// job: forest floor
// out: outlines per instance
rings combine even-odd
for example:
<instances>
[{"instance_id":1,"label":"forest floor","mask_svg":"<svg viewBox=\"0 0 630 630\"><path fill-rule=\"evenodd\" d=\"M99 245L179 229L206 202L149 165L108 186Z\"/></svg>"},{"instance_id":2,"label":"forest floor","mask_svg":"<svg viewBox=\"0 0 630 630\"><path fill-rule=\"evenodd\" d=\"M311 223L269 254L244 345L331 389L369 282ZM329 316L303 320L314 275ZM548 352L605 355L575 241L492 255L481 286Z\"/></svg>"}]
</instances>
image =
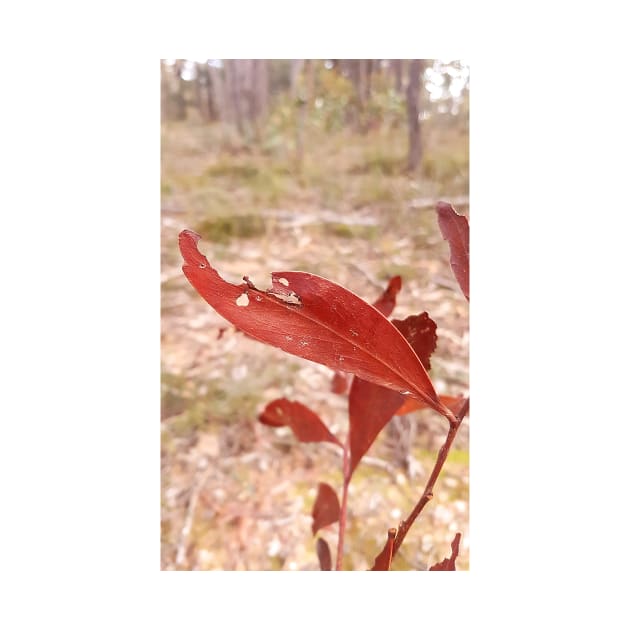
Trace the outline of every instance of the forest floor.
<instances>
[{"instance_id":1,"label":"forest floor","mask_svg":"<svg viewBox=\"0 0 630 630\"><path fill-rule=\"evenodd\" d=\"M283 395L311 407L342 440L347 430L347 397L331 392L332 370L259 343L237 332L204 302L183 277L177 239L180 229L191 228L203 236L198 246L225 279L239 284L245 274L260 288L268 287L270 271L303 270L331 279L372 302L381 294L391 276L402 275L403 285L392 317L401 319L426 310L437 324L438 346L431 359L431 376L439 394L468 394L468 306L450 272L448 247L438 231L434 203L440 199L453 203L458 212L468 214L467 161L452 158L468 154L467 137L446 128L427 129L423 174L412 177L404 173L405 130L357 135L345 132L305 139L305 158L299 169L287 144L265 152L233 144L217 126L171 123L162 126L162 162L161 497L161 565L164 570L318 570L310 513L320 480L341 489L341 457L326 444L299 444L288 428L273 429L257 422L257 414L272 400ZM384 544L388 529L406 517L420 496L448 426L437 413L427 410L410 414L381 433L353 477L349 493L344 569L367 570ZM466 418L435 488L434 497L410 531L392 567L397 570L421 570L450 555L450 544L456 532L463 534L457 569L469 569L468 482L468 422ZM320 530L336 556L337 525Z\"/></svg>"}]
</instances>

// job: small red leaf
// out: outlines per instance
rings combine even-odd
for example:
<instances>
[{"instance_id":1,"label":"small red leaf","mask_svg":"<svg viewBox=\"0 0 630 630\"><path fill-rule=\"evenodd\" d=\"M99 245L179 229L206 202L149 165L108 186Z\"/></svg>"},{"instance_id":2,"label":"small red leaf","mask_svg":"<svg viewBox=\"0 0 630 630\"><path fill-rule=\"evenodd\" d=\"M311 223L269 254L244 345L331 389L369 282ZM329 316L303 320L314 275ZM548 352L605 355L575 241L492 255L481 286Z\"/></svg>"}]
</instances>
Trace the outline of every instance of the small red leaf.
<instances>
[{"instance_id":1,"label":"small red leaf","mask_svg":"<svg viewBox=\"0 0 630 630\"><path fill-rule=\"evenodd\" d=\"M350 388L349 399L350 439L350 472L353 472L363 456L368 450L380 432L402 406L405 400L403 395L397 392L355 377ZM392 322L405 336L426 368L430 367L429 358L437 344L436 325L426 312L419 315L411 316L401 321L396 319Z\"/></svg>"},{"instance_id":2,"label":"small red leaf","mask_svg":"<svg viewBox=\"0 0 630 630\"><path fill-rule=\"evenodd\" d=\"M331 391L337 394L345 394L348 390L350 377L347 373L335 371L331 384Z\"/></svg>"},{"instance_id":3,"label":"small red leaf","mask_svg":"<svg viewBox=\"0 0 630 630\"><path fill-rule=\"evenodd\" d=\"M338 521L340 516L340 504L335 490L329 485L325 483L319 483L317 495L312 512L313 521L312 526L312 532L314 536L318 530L324 527L332 524Z\"/></svg>"},{"instance_id":4,"label":"small red leaf","mask_svg":"<svg viewBox=\"0 0 630 630\"><path fill-rule=\"evenodd\" d=\"M459 546L461 538L461 533L457 533L454 539L451 544L452 552L450 558L447 558L435 564L429 568L429 571L456 571L455 562L459 552Z\"/></svg>"},{"instance_id":5,"label":"small red leaf","mask_svg":"<svg viewBox=\"0 0 630 630\"><path fill-rule=\"evenodd\" d=\"M429 316L427 312L424 312L419 315L410 316L403 320L392 320L392 324L401 332L415 351L426 370L430 371L430 357L437 345L436 323Z\"/></svg>"},{"instance_id":6,"label":"small red leaf","mask_svg":"<svg viewBox=\"0 0 630 630\"><path fill-rule=\"evenodd\" d=\"M391 419L404 400L404 396L392 390L374 384L357 377L354 377L349 394L350 442L350 474L352 474L361 460L383 428Z\"/></svg>"},{"instance_id":7,"label":"small red leaf","mask_svg":"<svg viewBox=\"0 0 630 630\"><path fill-rule=\"evenodd\" d=\"M373 305L378 310L386 317L390 316L396 304L396 297L402 286L402 281L401 276L396 276L391 278L386 289Z\"/></svg>"},{"instance_id":8,"label":"small red leaf","mask_svg":"<svg viewBox=\"0 0 630 630\"><path fill-rule=\"evenodd\" d=\"M444 202L438 202L437 206L438 222L440 230L444 239L448 241L451 253L450 262L454 275L466 299L469 300L469 225L468 220L465 216L457 214L452 205Z\"/></svg>"},{"instance_id":9,"label":"small red leaf","mask_svg":"<svg viewBox=\"0 0 630 630\"><path fill-rule=\"evenodd\" d=\"M245 283L235 285L224 281L197 248L199 235L185 229L179 236L180 250L184 259L183 271L191 284L208 303L222 316L251 337L300 357L326 365L334 370L341 369L388 388L408 392L448 418L452 413L441 404L424 367L401 333L375 308L348 290L324 278L305 272L272 272L272 290L260 291L245 277Z\"/></svg>"},{"instance_id":10,"label":"small red leaf","mask_svg":"<svg viewBox=\"0 0 630 630\"><path fill-rule=\"evenodd\" d=\"M388 531L388 537L383 549L374 560L374 564L370 570L375 571L388 571L391 565L393 553L393 548L397 530L391 527Z\"/></svg>"},{"instance_id":11,"label":"small red leaf","mask_svg":"<svg viewBox=\"0 0 630 630\"><path fill-rule=\"evenodd\" d=\"M318 538L316 545L317 555L319 560L320 566L320 570L325 571L332 571L332 561L331 552L328 543L323 538Z\"/></svg>"},{"instance_id":12,"label":"small red leaf","mask_svg":"<svg viewBox=\"0 0 630 630\"><path fill-rule=\"evenodd\" d=\"M280 398L269 403L259 416L259 422L274 427L289 426L300 442L331 442L343 448L342 444L329 430L318 415L306 406L296 401L290 401L285 398Z\"/></svg>"},{"instance_id":13,"label":"small red leaf","mask_svg":"<svg viewBox=\"0 0 630 630\"><path fill-rule=\"evenodd\" d=\"M411 398L407 398L400 408L396 411L395 415L404 415L417 410L428 408L426 404ZM439 396L441 402L450 409L456 415L460 409L464 399L462 395L456 397L444 395L446 396Z\"/></svg>"}]
</instances>

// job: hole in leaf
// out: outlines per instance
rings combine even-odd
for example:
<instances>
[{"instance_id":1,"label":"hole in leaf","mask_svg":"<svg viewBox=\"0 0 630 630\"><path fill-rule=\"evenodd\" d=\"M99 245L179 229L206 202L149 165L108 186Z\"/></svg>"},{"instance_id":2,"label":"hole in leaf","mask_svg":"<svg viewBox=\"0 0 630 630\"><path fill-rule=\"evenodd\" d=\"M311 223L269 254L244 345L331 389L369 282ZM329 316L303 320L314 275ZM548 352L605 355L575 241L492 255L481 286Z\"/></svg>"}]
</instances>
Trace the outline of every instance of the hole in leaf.
<instances>
[{"instance_id":1,"label":"hole in leaf","mask_svg":"<svg viewBox=\"0 0 630 630\"><path fill-rule=\"evenodd\" d=\"M288 287L289 285L289 281L285 278L279 278L278 281L281 284Z\"/></svg>"},{"instance_id":2,"label":"hole in leaf","mask_svg":"<svg viewBox=\"0 0 630 630\"><path fill-rule=\"evenodd\" d=\"M242 293L236 300L236 305L239 306L248 306L249 302L249 298L247 294L248 293Z\"/></svg>"}]
</instances>

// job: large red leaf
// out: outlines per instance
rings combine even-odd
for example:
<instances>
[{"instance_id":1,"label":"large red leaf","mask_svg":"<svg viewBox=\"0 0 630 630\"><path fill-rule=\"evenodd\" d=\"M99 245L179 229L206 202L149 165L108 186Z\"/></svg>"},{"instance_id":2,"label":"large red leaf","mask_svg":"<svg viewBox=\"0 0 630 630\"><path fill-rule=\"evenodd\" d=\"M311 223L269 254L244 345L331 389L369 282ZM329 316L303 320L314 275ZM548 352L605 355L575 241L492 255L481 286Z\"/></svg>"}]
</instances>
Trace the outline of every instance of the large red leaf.
<instances>
[{"instance_id":1,"label":"large red leaf","mask_svg":"<svg viewBox=\"0 0 630 630\"><path fill-rule=\"evenodd\" d=\"M350 439L350 471L353 472L363 456L368 450L380 432L402 406L404 402L404 396L397 392L355 377L350 388L349 399ZM392 322L404 335L411 345L424 366L429 370L430 364L429 359L437 344L436 325L426 312L419 315L411 316L401 321L396 319Z\"/></svg>"},{"instance_id":2,"label":"large red leaf","mask_svg":"<svg viewBox=\"0 0 630 630\"><path fill-rule=\"evenodd\" d=\"M377 384L406 393L425 402L431 407L448 418L452 413L441 404L424 367L401 333L375 308L348 290L324 278L305 272L272 272L272 289L265 291L258 290L245 276L245 282L237 285L224 281L196 247L200 235L185 229L179 236L180 250L184 259L183 271L192 285L209 304L222 316L251 337L295 355L326 365L332 369L350 372Z\"/></svg>"},{"instance_id":3,"label":"large red leaf","mask_svg":"<svg viewBox=\"0 0 630 630\"><path fill-rule=\"evenodd\" d=\"M443 202L438 202L437 206L438 222L440 230L444 239L448 241L451 254L450 261L453 272L466 299L469 299L469 225L468 220L464 215L459 215L450 204Z\"/></svg>"},{"instance_id":4,"label":"large red leaf","mask_svg":"<svg viewBox=\"0 0 630 630\"><path fill-rule=\"evenodd\" d=\"M385 545L382 551L376 557L373 565L370 570L375 571L388 571L391 565L393 553L393 548L396 535L396 529L391 527L388 531L388 537Z\"/></svg>"},{"instance_id":5,"label":"large red leaf","mask_svg":"<svg viewBox=\"0 0 630 630\"><path fill-rule=\"evenodd\" d=\"M331 433L316 413L301 403L284 398L280 398L269 403L259 416L259 422L274 427L289 426L300 442L331 442L343 447L339 440Z\"/></svg>"},{"instance_id":6,"label":"large red leaf","mask_svg":"<svg viewBox=\"0 0 630 630\"><path fill-rule=\"evenodd\" d=\"M312 532L314 536L318 530L326 526L334 523L338 521L340 516L340 504L335 490L329 485L325 483L319 483L317 495L312 512L313 521L312 526Z\"/></svg>"},{"instance_id":7,"label":"large red leaf","mask_svg":"<svg viewBox=\"0 0 630 630\"><path fill-rule=\"evenodd\" d=\"M332 571L332 559L330 549L328 543L322 538L317 538L316 548L317 554L320 565L320 570L325 571Z\"/></svg>"},{"instance_id":8,"label":"large red leaf","mask_svg":"<svg viewBox=\"0 0 630 630\"><path fill-rule=\"evenodd\" d=\"M451 544L452 552L450 558L447 558L435 564L429 568L429 571L456 571L455 562L459 552L459 546L461 538L461 533L457 533L454 539Z\"/></svg>"},{"instance_id":9,"label":"large red leaf","mask_svg":"<svg viewBox=\"0 0 630 630\"><path fill-rule=\"evenodd\" d=\"M401 289L402 283L401 276L395 276L390 279L386 288L382 294L372 305L386 317L389 317L396 304L396 297ZM332 378L331 389L334 393L341 394L345 394L348 390L350 377L347 373L336 371Z\"/></svg>"}]
</instances>

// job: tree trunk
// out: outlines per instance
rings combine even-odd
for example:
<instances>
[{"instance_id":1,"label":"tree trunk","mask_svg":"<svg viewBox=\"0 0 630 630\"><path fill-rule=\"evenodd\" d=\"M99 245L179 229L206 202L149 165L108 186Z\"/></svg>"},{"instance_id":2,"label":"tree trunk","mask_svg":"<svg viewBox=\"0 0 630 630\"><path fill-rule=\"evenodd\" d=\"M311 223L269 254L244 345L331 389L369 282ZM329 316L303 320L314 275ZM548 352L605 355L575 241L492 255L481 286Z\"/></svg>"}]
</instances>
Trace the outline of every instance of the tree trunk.
<instances>
[{"instance_id":1,"label":"tree trunk","mask_svg":"<svg viewBox=\"0 0 630 630\"><path fill-rule=\"evenodd\" d=\"M366 60L366 68L365 91L365 98L366 102L370 100L371 92L372 76L376 66L375 60Z\"/></svg>"},{"instance_id":2,"label":"tree trunk","mask_svg":"<svg viewBox=\"0 0 630 630\"><path fill-rule=\"evenodd\" d=\"M162 60L162 115L165 120L183 120L186 116L186 106L183 89L181 74L183 66L183 60L177 60L173 66L167 66Z\"/></svg>"},{"instance_id":3,"label":"tree trunk","mask_svg":"<svg viewBox=\"0 0 630 630\"><path fill-rule=\"evenodd\" d=\"M212 117L212 113L211 109L212 103L210 96L210 89L208 67L207 63L196 63L196 69L197 75L195 83L197 102L201 117L203 121L208 122Z\"/></svg>"},{"instance_id":4,"label":"tree trunk","mask_svg":"<svg viewBox=\"0 0 630 630\"><path fill-rule=\"evenodd\" d=\"M268 110L269 86L268 60L254 60L254 70L253 68L254 82L255 114L257 119L264 118L267 116Z\"/></svg>"},{"instance_id":5,"label":"tree trunk","mask_svg":"<svg viewBox=\"0 0 630 630\"><path fill-rule=\"evenodd\" d=\"M225 78L228 108L230 115L231 121L235 123L240 135L244 136L243 113L243 103L241 97L241 70L239 60L228 60L224 60Z\"/></svg>"},{"instance_id":6,"label":"tree trunk","mask_svg":"<svg viewBox=\"0 0 630 630\"><path fill-rule=\"evenodd\" d=\"M267 114L269 82L268 84L268 77L267 60L249 60L249 64L246 87L249 105L249 121L254 132L256 141L260 143L262 136L261 121Z\"/></svg>"},{"instance_id":7,"label":"tree trunk","mask_svg":"<svg viewBox=\"0 0 630 630\"><path fill-rule=\"evenodd\" d=\"M161 80L161 120L165 121L170 119L169 84L168 71L164 60L160 60Z\"/></svg>"},{"instance_id":8,"label":"tree trunk","mask_svg":"<svg viewBox=\"0 0 630 630\"><path fill-rule=\"evenodd\" d=\"M361 112L364 108L367 100L367 94L368 90L367 86L368 80L368 60L363 59L358 61L358 84L357 89L359 100L359 105Z\"/></svg>"},{"instance_id":9,"label":"tree trunk","mask_svg":"<svg viewBox=\"0 0 630 630\"><path fill-rule=\"evenodd\" d=\"M393 76L394 74L394 85L397 92L402 94L403 90L403 61L399 59L390 60Z\"/></svg>"},{"instance_id":10,"label":"tree trunk","mask_svg":"<svg viewBox=\"0 0 630 630\"><path fill-rule=\"evenodd\" d=\"M411 60L409 67L409 81L407 89L407 110L408 116L409 138L408 169L411 173L416 170L422 158L422 147L421 143L419 111L420 79L424 66L423 60Z\"/></svg>"},{"instance_id":11,"label":"tree trunk","mask_svg":"<svg viewBox=\"0 0 630 630\"><path fill-rule=\"evenodd\" d=\"M292 98L294 99L298 97L299 80L300 74L304 64L304 60L299 59L291 60L290 85L290 93Z\"/></svg>"},{"instance_id":12,"label":"tree trunk","mask_svg":"<svg viewBox=\"0 0 630 630\"><path fill-rule=\"evenodd\" d=\"M229 123L231 120L230 113L229 100L226 88L225 73L225 67L221 68L212 66L208 68L208 72L210 85L210 93L212 101L212 108L216 113L218 119L223 123Z\"/></svg>"},{"instance_id":13,"label":"tree trunk","mask_svg":"<svg viewBox=\"0 0 630 630\"><path fill-rule=\"evenodd\" d=\"M315 81L316 77L315 72L315 68L316 60L306 60L305 68L306 80L306 99L311 107L314 99L315 91Z\"/></svg>"},{"instance_id":14,"label":"tree trunk","mask_svg":"<svg viewBox=\"0 0 630 630\"><path fill-rule=\"evenodd\" d=\"M245 106L244 117L247 124L248 132L253 128L256 117L256 98L254 86L255 84L255 60L240 60L239 64L241 69L240 82L240 88L243 102Z\"/></svg>"},{"instance_id":15,"label":"tree trunk","mask_svg":"<svg viewBox=\"0 0 630 630\"><path fill-rule=\"evenodd\" d=\"M176 120L184 120L186 117L186 102L183 90L183 84L182 73L184 66L184 59L177 59L174 69L175 71L173 86L173 94L175 109L175 116Z\"/></svg>"}]
</instances>

